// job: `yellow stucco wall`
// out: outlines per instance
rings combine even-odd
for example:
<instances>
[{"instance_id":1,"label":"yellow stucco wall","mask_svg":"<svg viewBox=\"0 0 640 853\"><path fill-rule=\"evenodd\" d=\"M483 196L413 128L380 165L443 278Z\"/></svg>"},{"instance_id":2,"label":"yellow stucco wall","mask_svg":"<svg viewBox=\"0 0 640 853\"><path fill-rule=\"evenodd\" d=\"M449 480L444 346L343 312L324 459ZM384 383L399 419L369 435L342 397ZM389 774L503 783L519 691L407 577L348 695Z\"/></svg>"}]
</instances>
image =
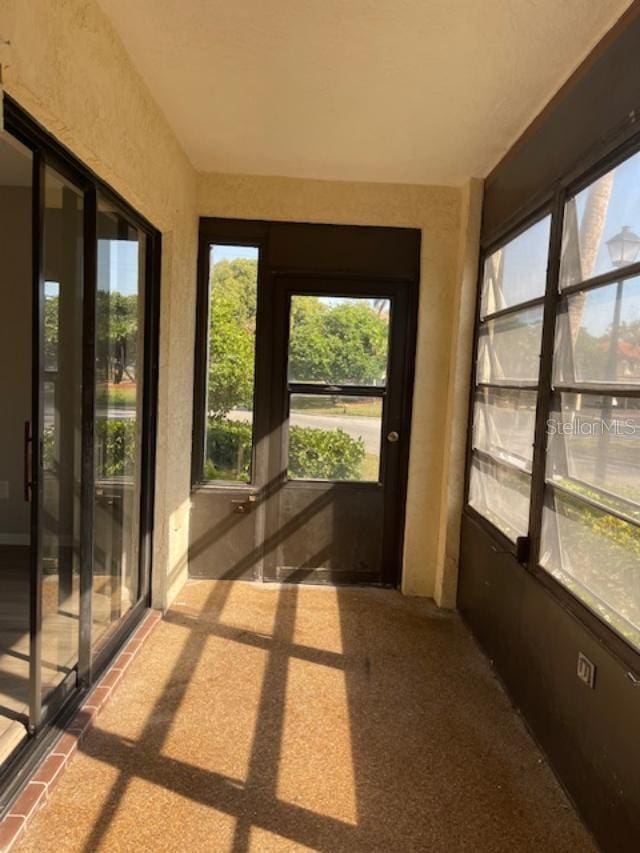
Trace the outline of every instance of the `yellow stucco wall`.
<instances>
[{"instance_id":1,"label":"yellow stucco wall","mask_svg":"<svg viewBox=\"0 0 640 853\"><path fill-rule=\"evenodd\" d=\"M405 550L404 591L433 597L450 606L455 585L455 509L460 496L449 485L460 481L460 453L455 451L455 437L464 426L451 429L452 417L462 418L466 412L465 366L453 387L449 382L465 359L457 359L455 328L465 317L464 305L474 297L469 283L460 291L475 238L473 224L480 208L477 187L432 187L196 174L104 14L92 0L0 0L0 37L12 43L0 49L5 89L33 116L161 230L163 235L160 394L156 493L153 601L157 606L167 606L186 578L187 563L195 281L198 215L416 227L422 229L422 279Z\"/></svg>"},{"instance_id":2,"label":"yellow stucco wall","mask_svg":"<svg viewBox=\"0 0 640 853\"><path fill-rule=\"evenodd\" d=\"M480 205L479 183L473 182L462 188L319 181L300 179L207 174L200 180L198 209L201 215L332 223L415 227L422 229L421 282L418 339L405 538L403 590L408 594L433 596L446 607L454 605L456 564L444 559L455 550L456 531L449 519L459 513L461 496L449 485L461 482L464 453L451 453L451 445L466 432L467 379L469 371L464 349L458 362L456 356L457 326L461 315L460 284L472 264L477 245ZM475 299L467 284L464 307ZM450 386L449 378L455 379L457 364L461 366L457 383ZM458 420L455 429L450 422L453 416ZM446 548L447 535L454 538ZM472 289L475 293L475 269Z\"/></svg>"}]
</instances>

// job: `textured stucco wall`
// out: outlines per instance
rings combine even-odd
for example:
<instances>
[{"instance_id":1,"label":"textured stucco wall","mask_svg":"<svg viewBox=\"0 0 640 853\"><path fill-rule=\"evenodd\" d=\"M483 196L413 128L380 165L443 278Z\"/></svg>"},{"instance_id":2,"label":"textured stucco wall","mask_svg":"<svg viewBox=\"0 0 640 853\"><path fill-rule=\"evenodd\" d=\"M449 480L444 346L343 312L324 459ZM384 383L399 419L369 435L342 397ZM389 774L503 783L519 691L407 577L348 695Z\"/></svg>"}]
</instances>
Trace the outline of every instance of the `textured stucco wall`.
<instances>
[{"instance_id":1,"label":"textured stucco wall","mask_svg":"<svg viewBox=\"0 0 640 853\"><path fill-rule=\"evenodd\" d=\"M196 196L197 176L149 92L139 76L104 13L90 0L0 0L0 38L12 43L0 49L5 89L32 115L163 232L160 413L159 422L156 509L154 603L165 604L185 576L188 536L192 345L190 340L175 340L174 329L192 334L197 233Z\"/></svg>"},{"instance_id":2,"label":"textured stucco wall","mask_svg":"<svg viewBox=\"0 0 640 853\"><path fill-rule=\"evenodd\" d=\"M460 231L456 280L452 309L447 408L445 422L444 465L442 481L440 525L434 584L434 598L441 607L456 607L461 516L464 498L464 481L473 336L475 316L483 187L481 180L473 179L463 187L461 204Z\"/></svg>"},{"instance_id":3,"label":"textured stucco wall","mask_svg":"<svg viewBox=\"0 0 640 853\"><path fill-rule=\"evenodd\" d=\"M458 296L468 239L477 239L477 231L469 228L470 201L473 195L473 216L479 215L477 185L461 188L339 182L213 174L201 177L198 209L201 215L333 223L414 227L422 229L421 286L418 340L405 539L405 557L403 589L406 593L433 596L451 607L451 596L439 592L445 585L455 589L455 564L444 565L446 522L445 479L452 474L449 447L456 430L450 429L446 417L461 414L449 392L449 378L457 362L453 339L459 313ZM462 400L464 389L454 398ZM466 407L466 398L462 403L462 416Z\"/></svg>"}]
</instances>

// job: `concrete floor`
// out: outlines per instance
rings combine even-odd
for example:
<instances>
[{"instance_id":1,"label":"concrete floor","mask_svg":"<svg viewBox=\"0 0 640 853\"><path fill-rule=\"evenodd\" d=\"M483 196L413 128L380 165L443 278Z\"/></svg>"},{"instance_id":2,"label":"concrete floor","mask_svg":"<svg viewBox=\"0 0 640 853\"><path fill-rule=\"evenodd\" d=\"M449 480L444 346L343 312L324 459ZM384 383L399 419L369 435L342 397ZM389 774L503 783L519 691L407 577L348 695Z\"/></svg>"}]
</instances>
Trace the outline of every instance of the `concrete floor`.
<instances>
[{"instance_id":1,"label":"concrete floor","mask_svg":"<svg viewBox=\"0 0 640 853\"><path fill-rule=\"evenodd\" d=\"M306 851L510 851L590 851L595 849L457 614L439 611L431 603L376 589L293 587L227 582L192 581L152 635L55 790L49 804L37 815L18 851L72 851Z\"/></svg>"}]
</instances>

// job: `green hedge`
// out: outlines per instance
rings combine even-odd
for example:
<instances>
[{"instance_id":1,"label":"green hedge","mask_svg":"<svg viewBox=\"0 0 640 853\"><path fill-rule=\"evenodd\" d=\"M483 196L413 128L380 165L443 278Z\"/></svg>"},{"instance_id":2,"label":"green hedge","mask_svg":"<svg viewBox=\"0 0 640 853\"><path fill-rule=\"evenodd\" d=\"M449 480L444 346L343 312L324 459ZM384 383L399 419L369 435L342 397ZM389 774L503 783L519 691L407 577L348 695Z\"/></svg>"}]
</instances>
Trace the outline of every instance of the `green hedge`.
<instances>
[{"instance_id":1,"label":"green hedge","mask_svg":"<svg viewBox=\"0 0 640 853\"><path fill-rule=\"evenodd\" d=\"M226 419L208 418L204 474L205 480L227 479L244 481L248 481L251 462L252 430L251 424L243 422L234 422Z\"/></svg>"},{"instance_id":2,"label":"green hedge","mask_svg":"<svg viewBox=\"0 0 640 853\"><path fill-rule=\"evenodd\" d=\"M295 426L290 429L289 438L289 473L292 478L304 478L338 480L360 479L362 472L362 466L365 456L365 447L362 438L354 438L341 429L331 430Z\"/></svg>"},{"instance_id":3,"label":"green hedge","mask_svg":"<svg viewBox=\"0 0 640 853\"><path fill-rule=\"evenodd\" d=\"M137 419L126 419L118 420L105 418L96 420L95 439L97 450L97 464L96 477L134 476L135 464Z\"/></svg>"},{"instance_id":4,"label":"green hedge","mask_svg":"<svg viewBox=\"0 0 640 853\"><path fill-rule=\"evenodd\" d=\"M290 429L289 472L292 478L302 478L346 480L361 478L365 449L362 439L354 439L342 430L326 430L297 426ZM249 423L211 418L208 422L205 479L217 479L248 480L251 461L252 429ZM99 419L96 423L97 477L131 476L134 472L137 422L133 419ZM55 450L52 431L45 431L45 466L52 469L55 465Z\"/></svg>"},{"instance_id":5,"label":"green hedge","mask_svg":"<svg viewBox=\"0 0 640 853\"><path fill-rule=\"evenodd\" d=\"M354 439L342 430L326 430L297 426L290 429L289 440L289 473L292 478L302 478L348 480L360 478L365 454L364 442L360 438ZM252 429L250 423L210 418L207 431L207 449L204 474L206 480L222 479L248 481L251 461Z\"/></svg>"},{"instance_id":6,"label":"green hedge","mask_svg":"<svg viewBox=\"0 0 640 853\"><path fill-rule=\"evenodd\" d=\"M95 431L96 455L96 477L103 478L122 476L133 476L135 468L136 436L137 421L133 419L113 419L101 418L96 421ZM55 433L53 426L44 429L43 440L43 460L44 470L53 471L57 468Z\"/></svg>"}]
</instances>

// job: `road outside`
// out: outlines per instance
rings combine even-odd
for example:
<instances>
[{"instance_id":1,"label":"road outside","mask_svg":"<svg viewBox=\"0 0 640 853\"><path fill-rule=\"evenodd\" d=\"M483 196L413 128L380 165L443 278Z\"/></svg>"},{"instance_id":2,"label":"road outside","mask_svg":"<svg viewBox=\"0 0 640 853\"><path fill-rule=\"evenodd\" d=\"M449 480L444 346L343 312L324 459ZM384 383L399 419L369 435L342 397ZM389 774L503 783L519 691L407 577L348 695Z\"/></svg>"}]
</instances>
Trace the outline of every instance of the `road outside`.
<instances>
[{"instance_id":1,"label":"road outside","mask_svg":"<svg viewBox=\"0 0 640 853\"><path fill-rule=\"evenodd\" d=\"M364 441L366 453L378 455L380 448L380 422L378 418L372 417L347 416L339 415L322 415L299 412L293 412L290 417L291 425L329 430L341 429L354 439L360 438ZM231 410L225 417L236 422L251 422L253 416L252 412L245 410Z\"/></svg>"}]
</instances>

